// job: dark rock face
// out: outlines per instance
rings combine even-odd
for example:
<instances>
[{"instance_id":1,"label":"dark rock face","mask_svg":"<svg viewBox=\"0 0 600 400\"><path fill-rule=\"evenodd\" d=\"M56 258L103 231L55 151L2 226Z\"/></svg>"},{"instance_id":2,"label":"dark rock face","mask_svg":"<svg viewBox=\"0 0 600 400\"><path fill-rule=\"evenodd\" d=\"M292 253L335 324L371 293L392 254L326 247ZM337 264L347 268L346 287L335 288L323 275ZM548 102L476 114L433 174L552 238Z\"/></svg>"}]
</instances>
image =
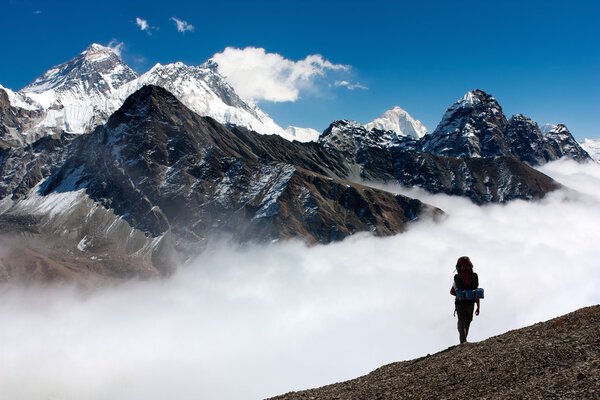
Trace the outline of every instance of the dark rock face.
<instances>
[{"instance_id":1,"label":"dark rock face","mask_svg":"<svg viewBox=\"0 0 600 400\"><path fill-rule=\"evenodd\" d=\"M545 138L549 146L556 154L557 158L564 157L570 158L579 162L590 161L592 159L586 151L582 149L565 125L560 124L555 127L546 133Z\"/></svg>"},{"instance_id":2,"label":"dark rock face","mask_svg":"<svg viewBox=\"0 0 600 400\"><path fill-rule=\"evenodd\" d=\"M431 134L424 137L422 151L436 155L455 157L491 157L510 154L510 148L504 139L504 131L508 123L497 100L481 90L476 90L466 94L463 98L449 108L436 128Z\"/></svg>"},{"instance_id":3,"label":"dark rock face","mask_svg":"<svg viewBox=\"0 0 600 400\"><path fill-rule=\"evenodd\" d=\"M15 201L24 198L30 190L42 180L51 175L65 159L69 144L75 137L66 133L55 137L47 136L40 139L31 144L20 147L17 146L9 147L0 150L0 172L2 177L0 183L0 199L7 197Z\"/></svg>"},{"instance_id":4,"label":"dark rock face","mask_svg":"<svg viewBox=\"0 0 600 400\"><path fill-rule=\"evenodd\" d=\"M505 135L510 146L511 152L519 159L531 165L540 165L553 160L560 158L552 148L548 146L540 129L536 123L530 119L518 113L509 120Z\"/></svg>"},{"instance_id":5,"label":"dark rock face","mask_svg":"<svg viewBox=\"0 0 600 400\"><path fill-rule=\"evenodd\" d=\"M421 151L436 155L456 157L495 157L499 156L514 157L531 165L538 165L564 157L568 157L580 162L592 160L563 125L559 125L545 135L543 135L536 123L523 115L517 114L507 121L497 101L490 95L480 90L476 90L466 94L463 98L450 107L433 133L422 138L419 144Z\"/></svg>"},{"instance_id":6,"label":"dark rock face","mask_svg":"<svg viewBox=\"0 0 600 400\"><path fill-rule=\"evenodd\" d=\"M460 158L435 156L424 153L411 152L397 154L393 161L394 178L403 185L421 187L432 193L442 193L469 197L475 204L496 203L502 203L517 199L529 200L543 198L548 193L561 187L554 180L512 157L480 158Z\"/></svg>"},{"instance_id":7,"label":"dark rock face","mask_svg":"<svg viewBox=\"0 0 600 400\"><path fill-rule=\"evenodd\" d=\"M14 107L10 104L10 100L6 91L0 88L0 149L4 149L11 147L19 146L23 141L20 137L20 133L31 127L35 120L41 116L41 112L37 110L30 110Z\"/></svg>"},{"instance_id":8,"label":"dark rock face","mask_svg":"<svg viewBox=\"0 0 600 400\"><path fill-rule=\"evenodd\" d=\"M600 324L600 306L592 306L552 320L514 331L480 342L455 346L436 354L418 359L386 365L365 376L351 380L301 392L296 392L272 398L277 400L340 399L354 400L365 399L457 399L461 398L522 399L597 399L600 392L600 340L597 334Z\"/></svg>"},{"instance_id":9,"label":"dark rock face","mask_svg":"<svg viewBox=\"0 0 600 400\"><path fill-rule=\"evenodd\" d=\"M430 154L419 149L421 142L411 138L396 140L393 145L380 145L374 140L368 138L367 133L374 136L377 132L369 132L347 122L336 122L323 135L321 141L325 147L333 151L339 149L349 163L353 163L359 166L359 174L362 179L374 181L394 181L406 186L419 186L432 193L442 193L467 197L477 204L493 202L501 203L516 199L537 199L560 187L556 182L510 155L484 158L478 157L452 157Z\"/></svg>"}]
</instances>

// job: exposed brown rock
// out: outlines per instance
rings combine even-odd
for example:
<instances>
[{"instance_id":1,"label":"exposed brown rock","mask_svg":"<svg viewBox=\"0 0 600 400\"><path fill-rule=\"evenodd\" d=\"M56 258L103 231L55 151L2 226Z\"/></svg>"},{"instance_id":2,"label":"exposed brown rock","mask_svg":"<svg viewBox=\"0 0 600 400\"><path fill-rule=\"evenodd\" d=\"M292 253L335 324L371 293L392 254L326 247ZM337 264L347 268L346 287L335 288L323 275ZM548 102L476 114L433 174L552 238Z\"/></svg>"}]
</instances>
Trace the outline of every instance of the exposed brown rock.
<instances>
[{"instance_id":1,"label":"exposed brown rock","mask_svg":"<svg viewBox=\"0 0 600 400\"><path fill-rule=\"evenodd\" d=\"M600 399L600 305L585 308L558 318L513 331L479 342L455 346L436 354L409 361L393 363L382 367L365 376L348 381L300 392L295 392L273 398L279 400L320 400L335 399L339 400L464 399Z\"/></svg>"}]
</instances>

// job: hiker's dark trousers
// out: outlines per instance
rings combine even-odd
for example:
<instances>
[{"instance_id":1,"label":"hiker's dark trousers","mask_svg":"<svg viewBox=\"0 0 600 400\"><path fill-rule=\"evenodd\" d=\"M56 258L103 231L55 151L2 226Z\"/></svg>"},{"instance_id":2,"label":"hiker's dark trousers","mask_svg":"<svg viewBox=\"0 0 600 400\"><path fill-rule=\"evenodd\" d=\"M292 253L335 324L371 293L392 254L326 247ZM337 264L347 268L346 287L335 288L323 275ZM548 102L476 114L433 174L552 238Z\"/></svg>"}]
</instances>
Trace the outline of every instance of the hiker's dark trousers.
<instances>
[{"instance_id":1,"label":"hiker's dark trousers","mask_svg":"<svg viewBox=\"0 0 600 400\"><path fill-rule=\"evenodd\" d=\"M474 307L474 303L470 302L471 303L459 303L455 304L458 321L457 327L458 327L460 343L464 343L466 342L470 324L473 318Z\"/></svg>"}]
</instances>

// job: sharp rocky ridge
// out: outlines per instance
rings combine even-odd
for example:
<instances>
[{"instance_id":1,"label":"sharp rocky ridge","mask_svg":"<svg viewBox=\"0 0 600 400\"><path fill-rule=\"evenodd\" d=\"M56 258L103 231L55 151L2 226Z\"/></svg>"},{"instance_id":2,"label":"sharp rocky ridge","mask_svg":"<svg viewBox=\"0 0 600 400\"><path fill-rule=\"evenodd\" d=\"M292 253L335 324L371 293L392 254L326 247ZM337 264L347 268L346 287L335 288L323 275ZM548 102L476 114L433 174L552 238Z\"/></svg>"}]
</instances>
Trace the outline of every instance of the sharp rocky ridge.
<instances>
[{"instance_id":1,"label":"sharp rocky ridge","mask_svg":"<svg viewBox=\"0 0 600 400\"><path fill-rule=\"evenodd\" d=\"M319 138L320 142L330 147L336 147L345 152L353 153L355 157L375 149L386 149L396 152L414 151L432 156L466 159L475 158L512 157L535 167L564 157L583 162L591 160L590 156L575 139L565 125L544 125L544 133L535 121L519 113L507 119L495 98L481 90L475 90L467 93L448 108L435 130L429 134L414 132L400 134L401 128L389 129L391 125L380 121L387 121L384 117L364 126L355 121L343 120L333 122ZM404 115L405 111L395 108L386 115ZM410 117L404 121L415 120Z\"/></svg>"}]
</instances>

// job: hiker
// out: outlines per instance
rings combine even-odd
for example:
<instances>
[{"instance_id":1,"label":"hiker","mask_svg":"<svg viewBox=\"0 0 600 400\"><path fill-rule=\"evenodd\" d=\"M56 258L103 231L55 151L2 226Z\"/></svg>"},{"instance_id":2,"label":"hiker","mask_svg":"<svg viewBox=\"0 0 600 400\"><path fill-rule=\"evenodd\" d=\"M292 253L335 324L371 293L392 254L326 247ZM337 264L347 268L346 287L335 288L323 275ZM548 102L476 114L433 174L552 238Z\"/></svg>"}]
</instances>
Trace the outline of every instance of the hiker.
<instances>
[{"instance_id":1,"label":"hiker","mask_svg":"<svg viewBox=\"0 0 600 400\"><path fill-rule=\"evenodd\" d=\"M464 299L461 291L468 289L477 289L479 285L478 276L473 270L473 265L468 256L463 256L458 259L456 266L457 273L454 277L454 282L449 294L456 296L455 303L455 313L458 317L458 324L459 338L461 344L466 342L470 324L473 318L474 306L476 303L475 315L479 315L480 309L480 298L474 298L474 295ZM460 297L457 294L457 289L459 292Z\"/></svg>"}]
</instances>

